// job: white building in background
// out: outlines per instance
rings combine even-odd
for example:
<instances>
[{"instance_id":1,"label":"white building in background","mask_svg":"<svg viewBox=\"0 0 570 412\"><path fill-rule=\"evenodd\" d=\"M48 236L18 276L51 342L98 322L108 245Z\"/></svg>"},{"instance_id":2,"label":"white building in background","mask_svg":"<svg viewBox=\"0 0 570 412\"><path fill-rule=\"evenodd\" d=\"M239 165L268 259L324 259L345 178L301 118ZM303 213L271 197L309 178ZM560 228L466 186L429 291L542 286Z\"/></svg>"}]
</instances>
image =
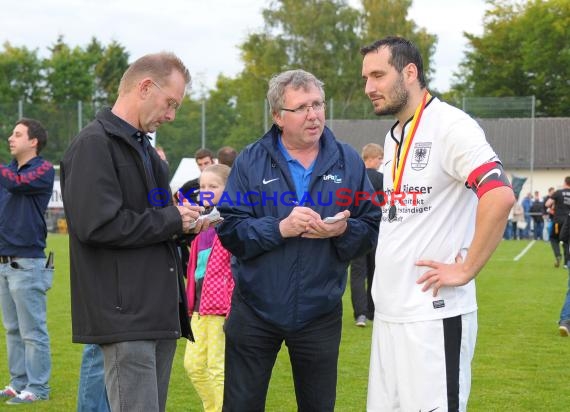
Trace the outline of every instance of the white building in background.
<instances>
[{"instance_id":1,"label":"white building in background","mask_svg":"<svg viewBox=\"0 0 570 412\"><path fill-rule=\"evenodd\" d=\"M534 198L534 192L538 191L540 196L543 197L547 194L548 188L553 187L556 189L561 189L565 176L570 176L570 168L566 169L544 169L535 170L531 173L530 169L507 169L506 171L510 179L514 176L527 178L520 193L519 200L521 200L527 194L531 192Z\"/></svg>"},{"instance_id":2,"label":"white building in background","mask_svg":"<svg viewBox=\"0 0 570 412\"><path fill-rule=\"evenodd\" d=\"M200 177L200 170L196 162L195 158L185 158L181 159L180 163L173 176L170 182L170 187L173 194L180 189L187 181Z\"/></svg>"}]
</instances>

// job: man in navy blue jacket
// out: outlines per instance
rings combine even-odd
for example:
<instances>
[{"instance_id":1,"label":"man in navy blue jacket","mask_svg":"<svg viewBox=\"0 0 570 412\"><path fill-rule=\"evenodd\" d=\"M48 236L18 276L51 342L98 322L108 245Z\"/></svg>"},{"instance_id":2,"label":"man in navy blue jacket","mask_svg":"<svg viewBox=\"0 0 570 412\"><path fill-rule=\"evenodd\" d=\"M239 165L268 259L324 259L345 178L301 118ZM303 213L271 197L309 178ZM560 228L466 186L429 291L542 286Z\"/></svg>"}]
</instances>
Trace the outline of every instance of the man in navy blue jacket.
<instances>
[{"instance_id":1,"label":"man in navy blue jacket","mask_svg":"<svg viewBox=\"0 0 570 412\"><path fill-rule=\"evenodd\" d=\"M24 118L18 121L8 141L13 161L6 166L0 164L0 300L6 336L10 382L0 393L0 397L10 404L28 403L48 399L50 389L48 383L51 367L49 339L46 322L46 292L51 286L54 271L50 264L46 265L44 250L46 245L47 230L44 215L53 191L54 173L53 166L38 155L47 142L47 133L38 121Z\"/></svg>"},{"instance_id":2,"label":"man in navy blue jacket","mask_svg":"<svg viewBox=\"0 0 570 412\"><path fill-rule=\"evenodd\" d=\"M348 264L354 258L371 250L377 239L381 210L369 200L373 191L359 154L347 144L339 142L325 125L325 95L322 82L304 70L290 70L271 78L267 95L275 124L261 139L245 148L235 161L223 196L217 205L225 220L217 230L222 243L233 255L232 269L236 284L230 313L226 326L226 345L224 411L263 411L272 368L283 341L288 345L299 411L333 411L336 397L337 366L342 322L342 296L346 285Z\"/></svg>"}]
</instances>

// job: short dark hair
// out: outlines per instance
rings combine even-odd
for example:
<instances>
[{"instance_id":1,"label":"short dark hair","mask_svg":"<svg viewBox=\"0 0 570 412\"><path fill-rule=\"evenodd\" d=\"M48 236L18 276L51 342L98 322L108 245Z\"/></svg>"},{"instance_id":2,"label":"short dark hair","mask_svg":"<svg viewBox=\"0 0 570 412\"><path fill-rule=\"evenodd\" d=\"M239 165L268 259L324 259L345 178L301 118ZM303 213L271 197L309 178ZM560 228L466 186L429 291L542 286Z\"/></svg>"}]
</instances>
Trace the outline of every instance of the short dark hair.
<instances>
[{"instance_id":1,"label":"short dark hair","mask_svg":"<svg viewBox=\"0 0 570 412\"><path fill-rule=\"evenodd\" d=\"M214 157L214 153L210 150L206 148L199 148L195 153L195 159L200 159L208 157L213 161Z\"/></svg>"},{"instance_id":2,"label":"short dark hair","mask_svg":"<svg viewBox=\"0 0 570 412\"><path fill-rule=\"evenodd\" d=\"M218 163L226 165L230 167L232 166L237 156L237 151L233 148L229 146L225 146L221 148L220 148L217 153Z\"/></svg>"},{"instance_id":3,"label":"short dark hair","mask_svg":"<svg viewBox=\"0 0 570 412\"><path fill-rule=\"evenodd\" d=\"M400 73L408 64L412 63L416 66L418 73L418 80L422 88L426 88L426 83L423 64L423 60L419 51L415 44L405 38L397 36L388 36L360 49L360 53L364 56L372 52L377 52L381 47L386 47L391 51L391 56L389 63Z\"/></svg>"},{"instance_id":4,"label":"short dark hair","mask_svg":"<svg viewBox=\"0 0 570 412\"><path fill-rule=\"evenodd\" d=\"M44 147L46 146L47 142L48 135L46 130L40 122L34 119L26 118L22 118L16 122L16 125L22 124L28 128L28 135L29 139L37 138L36 154L40 155L39 154Z\"/></svg>"},{"instance_id":5,"label":"short dark hair","mask_svg":"<svg viewBox=\"0 0 570 412\"><path fill-rule=\"evenodd\" d=\"M570 176L566 176L568 177L565 177L565 184L569 186L570 186Z\"/></svg>"}]
</instances>

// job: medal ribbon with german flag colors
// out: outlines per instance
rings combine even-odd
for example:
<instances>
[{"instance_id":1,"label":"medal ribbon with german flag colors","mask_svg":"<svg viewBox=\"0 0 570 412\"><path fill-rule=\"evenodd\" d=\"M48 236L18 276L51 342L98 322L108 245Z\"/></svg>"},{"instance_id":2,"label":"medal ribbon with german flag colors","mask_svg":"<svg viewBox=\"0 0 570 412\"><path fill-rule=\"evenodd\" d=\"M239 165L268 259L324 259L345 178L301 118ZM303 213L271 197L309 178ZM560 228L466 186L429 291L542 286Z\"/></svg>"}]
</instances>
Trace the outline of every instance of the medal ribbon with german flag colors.
<instances>
[{"instance_id":1,"label":"medal ribbon with german flag colors","mask_svg":"<svg viewBox=\"0 0 570 412\"><path fill-rule=\"evenodd\" d=\"M422 114L428 101L431 97L430 93L426 90L421 103L417 107L409 130L403 142L397 145L394 153L394 157L392 169L392 174L394 181L394 192L399 193L404 172L406 162L410 148L420 122ZM402 161L398 163L398 147L400 144L404 144L403 150L404 154Z\"/></svg>"}]
</instances>

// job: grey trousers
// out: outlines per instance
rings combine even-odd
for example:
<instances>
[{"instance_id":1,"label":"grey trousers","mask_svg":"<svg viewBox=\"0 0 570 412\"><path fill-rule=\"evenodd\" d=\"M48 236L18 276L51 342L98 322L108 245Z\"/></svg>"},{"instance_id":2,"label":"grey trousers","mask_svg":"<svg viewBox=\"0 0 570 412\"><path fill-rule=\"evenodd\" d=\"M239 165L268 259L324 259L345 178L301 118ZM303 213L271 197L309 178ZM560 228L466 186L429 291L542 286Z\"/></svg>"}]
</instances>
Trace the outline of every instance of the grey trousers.
<instances>
[{"instance_id":1,"label":"grey trousers","mask_svg":"<svg viewBox=\"0 0 570 412\"><path fill-rule=\"evenodd\" d=\"M146 341L128 341L101 345L104 357L105 375L105 383L112 412L138 412L142 411L159 412L165 411L166 400L173 359L176 349L177 340L150 340Z\"/></svg>"}]
</instances>

